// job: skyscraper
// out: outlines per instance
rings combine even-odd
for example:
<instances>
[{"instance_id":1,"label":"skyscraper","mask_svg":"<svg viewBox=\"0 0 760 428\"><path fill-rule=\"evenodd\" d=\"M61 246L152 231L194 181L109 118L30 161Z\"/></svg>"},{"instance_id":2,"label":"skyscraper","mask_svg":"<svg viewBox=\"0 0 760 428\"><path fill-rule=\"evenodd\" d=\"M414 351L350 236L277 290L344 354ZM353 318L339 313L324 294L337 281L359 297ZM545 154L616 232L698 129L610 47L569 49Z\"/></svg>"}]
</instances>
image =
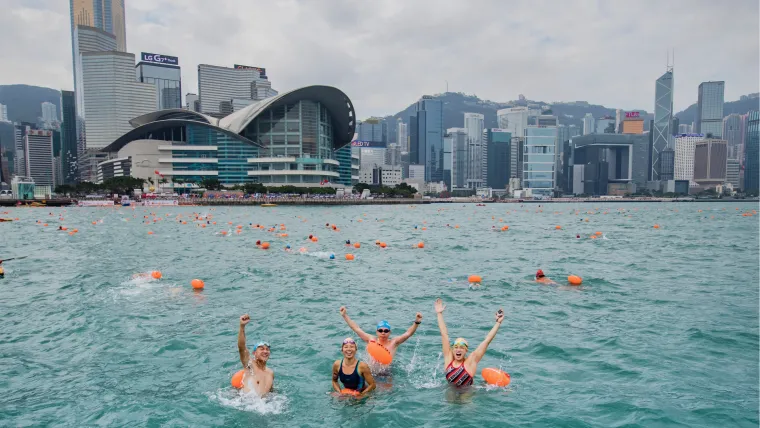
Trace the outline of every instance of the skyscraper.
<instances>
[{"instance_id":1,"label":"skyscraper","mask_svg":"<svg viewBox=\"0 0 760 428\"><path fill-rule=\"evenodd\" d=\"M240 99L261 100L278 94L272 89L264 68L236 65L232 68L203 64L199 64L198 69L198 93L202 113L220 117L222 103L229 102L233 99Z\"/></svg>"},{"instance_id":2,"label":"skyscraper","mask_svg":"<svg viewBox=\"0 0 760 428\"><path fill-rule=\"evenodd\" d=\"M758 111L749 111L747 118L747 129L745 138L744 183L744 191L758 192L760 181L760 115Z\"/></svg>"},{"instance_id":3,"label":"skyscraper","mask_svg":"<svg viewBox=\"0 0 760 428\"><path fill-rule=\"evenodd\" d=\"M24 152L26 176L33 178L36 185L40 185L55 186L54 170L55 171L53 151L53 132L49 130L35 130L28 127L27 126L24 139Z\"/></svg>"},{"instance_id":4,"label":"skyscraper","mask_svg":"<svg viewBox=\"0 0 760 428\"><path fill-rule=\"evenodd\" d=\"M727 145L725 140L713 139L708 138L703 141L697 142L695 146L694 163L694 180L699 186L710 187L722 184L726 182L727 152Z\"/></svg>"},{"instance_id":5,"label":"skyscraper","mask_svg":"<svg viewBox=\"0 0 760 428\"><path fill-rule=\"evenodd\" d=\"M697 186L693 179L694 173L694 154L696 143L704 140L703 134L682 134L675 137L674 180L688 180L691 188Z\"/></svg>"},{"instance_id":6,"label":"skyscraper","mask_svg":"<svg viewBox=\"0 0 760 428\"><path fill-rule=\"evenodd\" d=\"M555 184L555 153L557 133L556 126L536 126L530 125L526 130L525 138L523 170L523 188L532 190L533 195L548 197L553 195Z\"/></svg>"},{"instance_id":7,"label":"skyscraper","mask_svg":"<svg viewBox=\"0 0 760 428\"><path fill-rule=\"evenodd\" d=\"M185 108L192 111L200 112L200 105L198 95L194 93L187 93L185 98L186 100Z\"/></svg>"},{"instance_id":8,"label":"skyscraper","mask_svg":"<svg viewBox=\"0 0 760 428\"><path fill-rule=\"evenodd\" d=\"M614 133L615 127L615 118L608 116L596 119L595 123L596 129L595 133L599 134L608 133Z\"/></svg>"},{"instance_id":9,"label":"skyscraper","mask_svg":"<svg viewBox=\"0 0 760 428\"><path fill-rule=\"evenodd\" d=\"M406 123L402 122L400 117L397 122L397 143L400 147L402 151L408 152L409 150L408 126Z\"/></svg>"},{"instance_id":10,"label":"skyscraper","mask_svg":"<svg viewBox=\"0 0 760 428\"><path fill-rule=\"evenodd\" d=\"M135 67L137 82L154 84L157 88L158 94L159 109L177 109L182 107L181 98L181 71L177 57L143 52L139 63Z\"/></svg>"},{"instance_id":11,"label":"skyscraper","mask_svg":"<svg viewBox=\"0 0 760 428\"><path fill-rule=\"evenodd\" d=\"M438 182L443 181L443 106L442 101L426 95L416 103L418 164L424 165L425 182Z\"/></svg>"},{"instance_id":12,"label":"skyscraper","mask_svg":"<svg viewBox=\"0 0 760 428\"><path fill-rule=\"evenodd\" d=\"M649 176L651 181L660 181L660 153L670 146L670 142L673 134L671 127L673 114L673 88L674 80L672 68L669 68L661 77L656 80L655 95L655 106L653 128L649 131L653 133L653 140L651 154L651 170Z\"/></svg>"},{"instance_id":13,"label":"skyscraper","mask_svg":"<svg viewBox=\"0 0 760 428\"><path fill-rule=\"evenodd\" d=\"M726 182L732 185L733 189L737 190L741 188L740 177L740 164L738 160L734 159L728 158L726 168Z\"/></svg>"},{"instance_id":14,"label":"skyscraper","mask_svg":"<svg viewBox=\"0 0 760 428\"><path fill-rule=\"evenodd\" d=\"M699 84L696 119L697 133L699 133L716 138L722 138L723 124L722 125L724 102L724 87L725 85L723 81L710 81Z\"/></svg>"},{"instance_id":15,"label":"skyscraper","mask_svg":"<svg viewBox=\"0 0 760 428\"><path fill-rule=\"evenodd\" d=\"M49 122L51 123L59 120L55 104L48 102L43 102L41 105L41 109L42 115L41 117L44 122Z\"/></svg>"},{"instance_id":16,"label":"skyscraper","mask_svg":"<svg viewBox=\"0 0 760 428\"><path fill-rule=\"evenodd\" d=\"M727 141L728 147L728 158L738 160L741 152L743 128L742 130L743 120L741 115L733 113L723 118L723 126L722 137Z\"/></svg>"},{"instance_id":17,"label":"skyscraper","mask_svg":"<svg viewBox=\"0 0 760 428\"><path fill-rule=\"evenodd\" d=\"M0 104L0 122L9 122L7 110L7 106L3 104Z\"/></svg>"},{"instance_id":18,"label":"skyscraper","mask_svg":"<svg viewBox=\"0 0 760 428\"><path fill-rule=\"evenodd\" d=\"M357 136L359 141L368 141L374 143L382 143L383 147L387 146L388 138L388 129L387 122L382 118L372 117L358 123L357 122L356 130Z\"/></svg>"},{"instance_id":19,"label":"skyscraper","mask_svg":"<svg viewBox=\"0 0 760 428\"><path fill-rule=\"evenodd\" d=\"M62 143L61 152L61 163L64 184L74 184L77 180L77 157L78 153L77 148L76 115L76 100L74 91L61 90L62 119L61 132Z\"/></svg>"},{"instance_id":20,"label":"skyscraper","mask_svg":"<svg viewBox=\"0 0 760 428\"><path fill-rule=\"evenodd\" d=\"M464 113L464 128L467 134L469 158L470 163L468 169L469 172L468 179L472 187L481 187L486 179L484 172L485 148L483 145L484 115L476 113Z\"/></svg>"},{"instance_id":21,"label":"skyscraper","mask_svg":"<svg viewBox=\"0 0 760 428\"><path fill-rule=\"evenodd\" d=\"M586 135L595 133L596 129L595 120L592 114L587 112L583 119L583 135Z\"/></svg>"},{"instance_id":22,"label":"skyscraper","mask_svg":"<svg viewBox=\"0 0 760 428\"><path fill-rule=\"evenodd\" d=\"M447 134L451 140L452 147L451 152L451 184L450 189L462 189L467 188L467 172L469 163L468 158L469 155L467 137L467 131L463 128L448 128Z\"/></svg>"},{"instance_id":23,"label":"skyscraper","mask_svg":"<svg viewBox=\"0 0 760 428\"><path fill-rule=\"evenodd\" d=\"M76 26L85 26L98 28L108 33L113 35L117 42L117 48L119 51L126 52L125 0L70 0L70 19L72 38Z\"/></svg>"},{"instance_id":24,"label":"skyscraper","mask_svg":"<svg viewBox=\"0 0 760 428\"><path fill-rule=\"evenodd\" d=\"M528 125L529 116L534 116L540 114L540 112L535 110L531 110L527 107L514 107L512 108L501 109L497 111L497 117L499 128L508 130L513 136L520 137L524 136L525 129Z\"/></svg>"},{"instance_id":25,"label":"skyscraper","mask_svg":"<svg viewBox=\"0 0 760 428\"><path fill-rule=\"evenodd\" d=\"M485 182L488 187L495 189L506 189L509 182L510 174L510 156L511 142L512 138L511 133L499 128L488 128L484 133L486 136L484 143L487 146L488 156L487 176Z\"/></svg>"}]
</instances>

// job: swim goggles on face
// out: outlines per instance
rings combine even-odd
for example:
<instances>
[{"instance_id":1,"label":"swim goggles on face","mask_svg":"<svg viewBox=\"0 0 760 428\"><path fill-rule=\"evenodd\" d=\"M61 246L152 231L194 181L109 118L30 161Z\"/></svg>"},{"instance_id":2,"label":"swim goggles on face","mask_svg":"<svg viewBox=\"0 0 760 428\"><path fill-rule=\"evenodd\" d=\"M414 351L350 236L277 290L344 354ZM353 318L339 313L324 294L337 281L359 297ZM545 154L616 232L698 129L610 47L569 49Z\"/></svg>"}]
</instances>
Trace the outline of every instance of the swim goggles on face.
<instances>
[{"instance_id":1,"label":"swim goggles on face","mask_svg":"<svg viewBox=\"0 0 760 428\"><path fill-rule=\"evenodd\" d=\"M255 344L253 350L254 348L254 352L258 347L263 346L264 346L271 350L271 347L268 342L263 342L263 341Z\"/></svg>"},{"instance_id":2,"label":"swim goggles on face","mask_svg":"<svg viewBox=\"0 0 760 428\"><path fill-rule=\"evenodd\" d=\"M343 345L348 344L352 344L356 345L356 342L351 338L345 338L342 343Z\"/></svg>"}]
</instances>

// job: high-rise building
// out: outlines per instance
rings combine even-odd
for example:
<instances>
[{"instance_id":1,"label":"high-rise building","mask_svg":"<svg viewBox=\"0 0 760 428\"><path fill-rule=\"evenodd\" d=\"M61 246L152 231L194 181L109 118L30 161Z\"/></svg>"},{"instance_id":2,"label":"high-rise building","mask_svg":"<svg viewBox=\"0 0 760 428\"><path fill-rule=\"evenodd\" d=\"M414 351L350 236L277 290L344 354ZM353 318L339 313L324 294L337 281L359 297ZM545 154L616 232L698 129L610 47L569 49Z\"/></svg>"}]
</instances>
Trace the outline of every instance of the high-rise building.
<instances>
[{"instance_id":1,"label":"high-rise building","mask_svg":"<svg viewBox=\"0 0 760 428\"><path fill-rule=\"evenodd\" d=\"M277 95L277 91L272 89L264 68L236 65L232 68L203 64L199 64L198 69L198 93L202 113L218 117L222 115L220 105L233 99L245 99L260 100Z\"/></svg>"},{"instance_id":2,"label":"high-rise building","mask_svg":"<svg viewBox=\"0 0 760 428\"><path fill-rule=\"evenodd\" d=\"M7 106L3 104L0 104L0 122L9 122L7 108Z\"/></svg>"},{"instance_id":3,"label":"high-rise building","mask_svg":"<svg viewBox=\"0 0 760 428\"><path fill-rule=\"evenodd\" d=\"M366 141L374 143L381 143L382 146L386 146L388 141L388 128L387 123L383 118L372 117L357 123L356 130L359 141Z\"/></svg>"},{"instance_id":4,"label":"high-rise building","mask_svg":"<svg viewBox=\"0 0 760 428\"><path fill-rule=\"evenodd\" d=\"M25 132L24 141L24 152L26 176L33 178L36 185L40 185L55 186L55 181L54 170L55 172L53 149L53 132L49 130L37 130L27 127Z\"/></svg>"},{"instance_id":5,"label":"high-rise building","mask_svg":"<svg viewBox=\"0 0 760 428\"><path fill-rule=\"evenodd\" d=\"M595 119L591 113L586 113L586 114L583 119L583 135L587 135L595 133L596 129Z\"/></svg>"},{"instance_id":6,"label":"high-rise building","mask_svg":"<svg viewBox=\"0 0 760 428\"><path fill-rule=\"evenodd\" d=\"M724 89L725 83L722 81L710 81L699 84L697 105L696 122L697 127L696 132L706 135L707 137L722 138L723 125L724 95Z\"/></svg>"},{"instance_id":7,"label":"high-rise building","mask_svg":"<svg viewBox=\"0 0 760 428\"><path fill-rule=\"evenodd\" d=\"M673 88L674 80L672 68L669 68L664 74L657 79L655 90L655 106L653 127L650 131L653 135L653 141L651 149L651 170L649 175L650 181L660 181L660 153L667 148L671 146L671 141L673 133L671 128L673 115Z\"/></svg>"},{"instance_id":8,"label":"high-rise building","mask_svg":"<svg viewBox=\"0 0 760 428\"><path fill-rule=\"evenodd\" d=\"M486 137L485 144L487 148L488 156L487 176L485 181L487 186L494 189L506 189L508 185L510 176L510 157L512 136L510 132L500 128L489 128L483 133Z\"/></svg>"},{"instance_id":9,"label":"high-rise building","mask_svg":"<svg viewBox=\"0 0 760 428\"><path fill-rule=\"evenodd\" d=\"M188 110L199 112L200 112L200 107L199 98L197 94L191 93L187 93L185 97L186 100L185 107Z\"/></svg>"},{"instance_id":10,"label":"high-rise building","mask_svg":"<svg viewBox=\"0 0 760 428\"><path fill-rule=\"evenodd\" d=\"M386 155L385 164L391 166L401 166L401 153L402 151L400 145L396 143L392 143L387 145L385 156Z\"/></svg>"},{"instance_id":11,"label":"high-rise building","mask_svg":"<svg viewBox=\"0 0 760 428\"><path fill-rule=\"evenodd\" d=\"M660 153L661 164L661 170L660 177L661 181L674 180L675 158L675 149L667 148Z\"/></svg>"},{"instance_id":12,"label":"high-rise building","mask_svg":"<svg viewBox=\"0 0 760 428\"><path fill-rule=\"evenodd\" d=\"M540 196L549 197L553 195L555 184L555 152L556 146L557 130L555 126L538 126L530 125L526 128L525 135L524 157L523 168L523 189L531 189L533 196Z\"/></svg>"},{"instance_id":13,"label":"high-rise building","mask_svg":"<svg viewBox=\"0 0 760 428\"><path fill-rule=\"evenodd\" d=\"M644 119L640 116L639 112L626 112L625 117L619 124L618 128L618 132L624 134L644 134Z\"/></svg>"},{"instance_id":14,"label":"high-rise building","mask_svg":"<svg viewBox=\"0 0 760 428\"><path fill-rule=\"evenodd\" d=\"M77 143L76 112L76 103L75 92L63 90L61 92L62 120L61 131L61 166L64 184L75 184L77 180L77 154L78 156Z\"/></svg>"},{"instance_id":15,"label":"high-rise building","mask_svg":"<svg viewBox=\"0 0 760 428\"><path fill-rule=\"evenodd\" d=\"M682 134L675 136L675 139L674 180L688 180L690 187L695 187L694 176L694 154L696 143L704 140L704 135L700 134Z\"/></svg>"},{"instance_id":16,"label":"high-rise building","mask_svg":"<svg viewBox=\"0 0 760 428\"><path fill-rule=\"evenodd\" d=\"M744 191L758 192L760 181L760 115L758 111L750 111L747 116L747 124L745 136L744 163Z\"/></svg>"},{"instance_id":17,"label":"high-rise building","mask_svg":"<svg viewBox=\"0 0 760 428\"><path fill-rule=\"evenodd\" d=\"M727 141L728 147L728 159L740 159L743 129L743 120L742 115L736 114L731 114L723 118L723 126L722 137Z\"/></svg>"},{"instance_id":18,"label":"high-rise building","mask_svg":"<svg viewBox=\"0 0 760 428\"><path fill-rule=\"evenodd\" d=\"M443 140L443 171L444 169L443 177L443 181L447 189L451 190L453 181L452 174L453 163L452 161L453 157L452 154L454 143L454 139L452 135L445 132Z\"/></svg>"},{"instance_id":19,"label":"high-rise building","mask_svg":"<svg viewBox=\"0 0 760 428\"><path fill-rule=\"evenodd\" d=\"M694 180L698 186L705 187L710 187L722 184L726 182L727 152L727 142L723 140L708 138L703 141L697 142L695 146L694 161Z\"/></svg>"},{"instance_id":20,"label":"high-rise building","mask_svg":"<svg viewBox=\"0 0 760 428\"><path fill-rule=\"evenodd\" d=\"M734 190L738 190L741 188L740 177L740 162L736 159L728 158L726 168L726 182L731 184Z\"/></svg>"},{"instance_id":21,"label":"high-rise building","mask_svg":"<svg viewBox=\"0 0 760 428\"><path fill-rule=\"evenodd\" d=\"M424 165L425 181L429 181L438 182L443 181L443 106L442 101L426 95L416 103L416 112L417 126L412 128L412 132L416 131L417 135L416 141L418 157L417 158L418 164ZM412 155L416 149L412 146Z\"/></svg>"},{"instance_id":22,"label":"high-rise building","mask_svg":"<svg viewBox=\"0 0 760 428\"><path fill-rule=\"evenodd\" d=\"M541 114L540 110L533 109L523 106L516 107L501 109L497 111L497 119L499 128L504 129L512 133L513 136L523 137L526 127L528 126L530 117L537 116Z\"/></svg>"},{"instance_id":23,"label":"high-rise building","mask_svg":"<svg viewBox=\"0 0 760 428\"><path fill-rule=\"evenodd\" d=\"M679 124L678 130L678 134L687 134L692 133L691 125L689 124Z\"/></svg>"},{"instance_id":24,"label":"high-rise building","mask_svg":"<svg viewBox=\"0 0 760 428\"><path fill-rule=\"evenodd\" d=\"M28 172L26 166L25 142L27 130L34 129L35 125L27 122L21 122L19 123L14 123L14 144L15 148L14 159L14 174L17 176L26 177Z\"/></svg>"},{"instance_id":25,"label":"high-rise building","mask_svg":"<svg viewBox=\"0 0 760 428\"><path fill-rule=\"evenodd\" d=\"M131 119L157 110L158 104L157 87L153 84L136 82L134 71L135 55L130 53L112 51L110 52L87 52L82 54L82 68L83 82L82 89L84 101L84 114L86 129L86 147L90 149L104 148L133 128L130 124Z\"/></svg>"},{"instance_id":26,"label":"high-rise building","mask_svg":"<svg viewBox=\"0 0 760 428\"><path fill-rule=\"evenodd\" d=\"M415 165L420 164L419 142L418 119L417 114L410 116L409 131L409 159L410 165Z\"/></svg>"},{"instance_id":27,"label":"high-rise building","mask_svg":"<svg viewBox=\"0 0 760 428\"><path fill-rule=\"evenodd\" d=\"M596 128L596 134L610 133L614 133L615 127L615 118L608 116L603 117L595 120Z\"/></svg>"},{"instance_id":28,"label":"high-rise building","mask_svg":"<svg viewBox=\"0 0 760 428\"><path fill-rule=\"evenodd\" d=\"M615 124L615 133L621 133L621 123L624 117L624 113L622 109L616 109Z\"/></svg>"},{"instance_id":29,"label":"high-rise building","mask_svg":"<svg viewBox=\"0 0 760 428\"><path fill-rule=\"evenodd\" d=\"M409 152L409 143L408 126L406 123L402 122L400 117L397 122L397 142L400 146L402 151Z\"/></svg>"},{"instance_id":30,"label":"high-rise building","mask_svg":"<svg viewBox=\"0 0 760 428\"><path fill-rule=\"evenodd\" d=\"M49 123L58 122L59 118L57 113L57 109L55 104L48 102L43 102L41 105L42 117L43 122Z\"/></svg>"},{"instance_id":31,"label":"high-rise building","mask_svg":"<svg viewBox=\"0 0 760 428\"><path fill-rule=\"evenodd\" d=\"M522 181L523 173L524 140L524 137L512 137L510 148L510 179L515 178Z\"/></svg>"},{"instance_id":32,"label":"high-rise building","mask_svg":"<svg viewBox=\"0 0 760 428\"><path fill-rule=\"evenodd\" d=\"M125 0L70 0L70 19L72 36L76 26L85 26L98 28L113 35L117 42L117 49L125 53L127 48L126 42L125 7Z\"/></svg>"},{"instance_id":33,"label":"high-rise building","mask_svg":"<svg viewBox=\"0 0 760 428\"><path fill-rule=\"evenodd\" d=\"M181 96L181 71L177 57L142 52L140 61L135 67L137 82L152 84L156 86L158 94L159 109L178 109L182 107Z\"/></svg>"},{"instance_id":34,"label":"high-rise building","mask_svg":"<svg viewBox=\"0 0 760 428\"><path fill-rule=\"evenodd\" d=\"M483 170L487 168L487 156L483 142L484 120L484 115L477 113L464 113L464 129L467 134L469 158L468 175L468 179L469 187L474 188L482 187L486 180Z\"/></svg>"},{"instance_id":35,"label":"high-rise building","mask_svg":"<svg viewBox=\"0 0 760 428\"><path fill-rule=\"evenodd\" d=\"M462 189L467 188L467 183L469 160L469 151L467 131L463 128L448 128L447 135L451 140L451 184L449 189Z\"/></svg>"},{"instance_id":36,"label":"high-rise building","mask_svg":"<svg viewBox=\"0 0 760 428\"><path fill-rule=\"evenodd\" d=\"M568 176L566 180L564 189L569 193L582 194L615 194L617 190L624 189L633 193L631 183L641 188L646 185L648 169L648 137L640 134L624 134L605 133L574 137L571 141L569 159L566 169Z\"/></svg>"}]
</instances>

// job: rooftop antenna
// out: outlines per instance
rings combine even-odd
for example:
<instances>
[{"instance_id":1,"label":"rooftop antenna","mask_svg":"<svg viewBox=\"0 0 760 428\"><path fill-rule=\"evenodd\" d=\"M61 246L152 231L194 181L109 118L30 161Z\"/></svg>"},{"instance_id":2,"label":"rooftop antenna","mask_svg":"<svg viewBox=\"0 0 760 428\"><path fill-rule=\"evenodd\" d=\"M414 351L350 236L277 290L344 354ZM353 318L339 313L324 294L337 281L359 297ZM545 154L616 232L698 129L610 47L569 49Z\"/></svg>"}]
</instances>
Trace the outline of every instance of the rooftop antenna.
<instances>
[{"instance_id":1,"label":"rooftop antenna","mask_svg":"<svg viewBox=\"0 0 760 428\"><path fill-rule=\"evenodd\" d=\"M672 55L670 50L667 53L666 72L673 72L674 64L674 49L672 49Z\"/></svg>"},{"instance_id":2,"label":"rooftop antenna","mask_svg":"<svg viewBox=\"0 0 760 428\"><path fill-rule=\"evenodd\" d=\"M445 80L446 84L446 93L450 92L449 91L448 88L448 82L449 81Z\"/></svg>"}]
</instances>

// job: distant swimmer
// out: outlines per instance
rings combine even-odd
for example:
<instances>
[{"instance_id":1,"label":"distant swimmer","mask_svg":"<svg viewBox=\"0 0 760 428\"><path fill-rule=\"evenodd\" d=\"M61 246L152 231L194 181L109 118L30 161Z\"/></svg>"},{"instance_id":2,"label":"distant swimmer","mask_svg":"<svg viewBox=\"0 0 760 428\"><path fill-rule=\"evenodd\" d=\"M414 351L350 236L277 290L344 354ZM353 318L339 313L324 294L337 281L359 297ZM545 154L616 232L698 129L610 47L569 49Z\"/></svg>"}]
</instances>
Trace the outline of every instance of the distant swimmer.
<instances>
[{"instance_id":1,"label":"distant swimmer","mask_svg":"<svg viewBox=\"0 0 760 428\"><path fill-rule=\"evenodd\" d=\"M257 342L254 346L252 356L246 346L245 326L250 322L249 314L245 314L240 317L240 323L238 337L238 345L240 360L245 370L243 378L243 391L246 392L254 391L261 396L270 392L273 385L274 374L272 370L266 366L268 360L270 356L270 345L266 342Z\"/></svg>"},{"instance_id":2,"label":"distant swimmer","mask_svg":"<svg viewBox=\"0 0 760 428\"><path fill-rule=\"evenodd\" d=\"M503 320L503 312L500 308L496 313L496 322L483 341L468 357L467 354L469 346L466 340L462 338L457 338L451 345L443 315L446 306L439 297L434 305L437 316L442 342L442 348L444 356L444 374L449 384L459 387L469 386L473 384L478 364L483 357L489 345L494 338Z\"/></svg>"},{"instance_id":3,"label":"distant swimmer","mask_svg":"<svg viewBox=\"0 0 760 428\"><path fill-rule=\"evenodd\" d=\"M351 242L350 240L346 240L345 243L346 246L351 246Z\"/></svg>"},{"instance_id":4,"label":"distant swimmer","mask_svg":"<svg viewBox=\"0 0 760 428\"><path fill-rule=\"evenodd\" d=\"M390 338L391 326L387 321L383 320L378 323L376 329L377 337L371 335L363 331L347 314L346 307L342 306L339 312L347 324L364 342L376 342L386 348L390 353L393 358L398 346L410 338L416 331L422 320L422 315L418 312L412 325L404 334L394 338Z\"/></svg>"},{"instance_id":5,"label":"distant swimmer","mask_svg":"<svg viewBox=\"0 0 760 428\"><path fill-rule=\"evenodd\" d=\"M343 342L341 348L343 358L335 361L332 367L332 385L335 391L341 393L340 383L343 388L358 393L358 398L363 398L376 388L376 384L369 367L365 362L359 362L356 357L357 345L355 341L351 338L346 338Z\"/></svg>"},{"instance_id":6,"label":"distant swimmer","mask_svg":"<svg viewBox=\"0 0 760 428\"><path fill-rule=\"evenodd\" d=\"M556 282L545 276L543 271L540 269L536 272L535 277L535 281L539 283L546 284L556 284Z\"/></svg>"}]
</instances>

